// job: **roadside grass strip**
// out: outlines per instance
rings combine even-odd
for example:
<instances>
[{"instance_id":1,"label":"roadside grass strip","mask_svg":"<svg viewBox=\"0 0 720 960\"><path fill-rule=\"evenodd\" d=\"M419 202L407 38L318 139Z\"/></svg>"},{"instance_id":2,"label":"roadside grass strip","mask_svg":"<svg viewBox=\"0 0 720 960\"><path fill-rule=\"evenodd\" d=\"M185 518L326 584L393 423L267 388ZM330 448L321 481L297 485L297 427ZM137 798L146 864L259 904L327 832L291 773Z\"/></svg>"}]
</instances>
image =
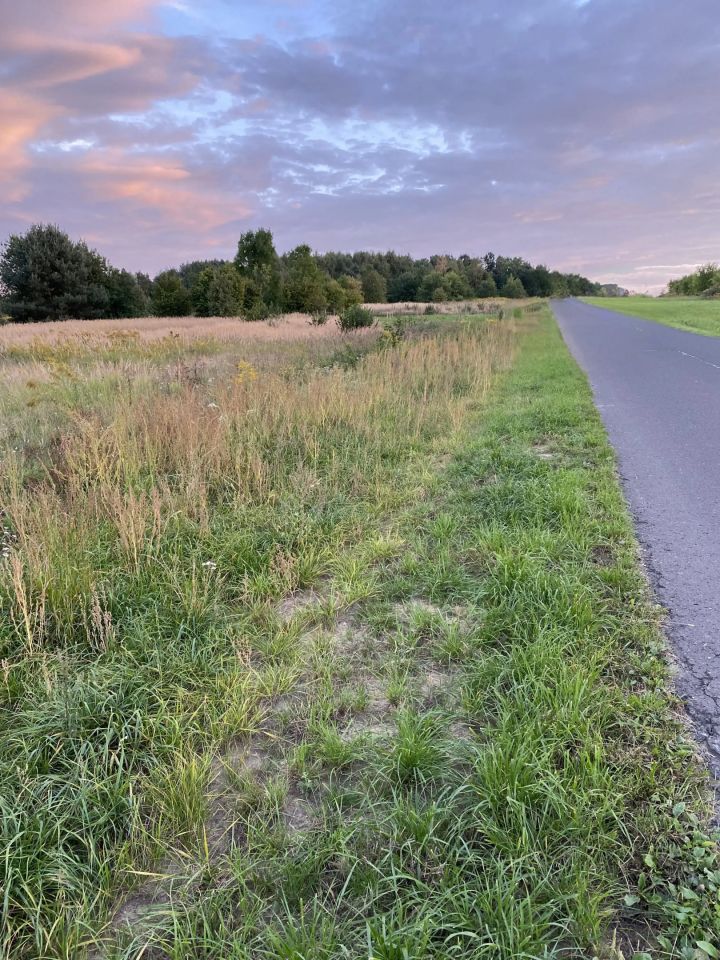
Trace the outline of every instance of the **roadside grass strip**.
<instances>
[{"instance_id":1,"label":"roadside grass strip","mask_svg":"<svg viewBox=\"0 0 720 960\"><path fill-rule=\"evenodd\" d=\"M714 337L720 336L720 299L705 299L698 297L668 297L630 296L618 298L607 297L603 298L591 297L579 298L584 302L593 306L639 317L705 336Z\"/></svg>"}]
</instances>

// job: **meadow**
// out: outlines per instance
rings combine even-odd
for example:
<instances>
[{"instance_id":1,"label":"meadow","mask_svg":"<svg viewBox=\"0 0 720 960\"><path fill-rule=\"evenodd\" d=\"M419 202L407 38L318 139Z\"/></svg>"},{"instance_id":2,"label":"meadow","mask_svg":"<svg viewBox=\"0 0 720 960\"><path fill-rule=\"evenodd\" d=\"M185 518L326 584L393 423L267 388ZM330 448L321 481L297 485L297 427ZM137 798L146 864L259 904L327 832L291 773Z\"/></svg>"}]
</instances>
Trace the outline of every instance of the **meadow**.
<instances>
[{"instance_id":1,"label":"meadow","mask_svg":"<svg viewBox=\"0 0 720 960\"><path fill-rule=\"evenodd\" d=\"M655 298L644 296L631 296L619 298L582 297L583 302L614 311L640 317L691 332L709 336L720 336L720 299L704 299L697 297L671 297Z\"/></svg>"},{"instance_id":2,"label":"meadow","mask_svg":"<svg viewBox=\"0 0 720 960\"><path fill-rule=\"evenodd\" d=\"M705 776L670 688L660 614L648 591L610 450L587 386L544 305L529 303L499 314L395 317L351 335L295 317L266 324L211 320L47 324L0 328L0 675L1 955L10 958L217 958L294 960L525 957L715 957L719 931L720 859L706 827L709 805Z\"/></svg>"}]
</instances>

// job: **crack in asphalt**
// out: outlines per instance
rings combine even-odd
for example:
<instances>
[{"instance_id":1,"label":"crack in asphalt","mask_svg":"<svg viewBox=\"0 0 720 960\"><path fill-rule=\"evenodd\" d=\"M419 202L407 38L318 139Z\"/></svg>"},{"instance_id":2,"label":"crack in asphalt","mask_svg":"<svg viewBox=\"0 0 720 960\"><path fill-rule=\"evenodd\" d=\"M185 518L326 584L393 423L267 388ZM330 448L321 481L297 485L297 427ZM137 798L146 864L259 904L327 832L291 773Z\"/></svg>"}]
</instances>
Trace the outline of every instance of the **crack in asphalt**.
<instances>
[{"instance_id":1,"label":"crack in asphalt","mask_svg":"<svg viewBox=\"0 0 720 960\"><path fill-rule=\"evenodd\" d=\"M685 704L697 738L716 782L720 779L720 513L720 383L715 372L720 369L720 341L570 300L552 302L552 307L569 348L589 377L597 406L617 454L622 485L632 513L650 579L658 599L668 611L666 627L675 668L675 689Z\"/></svg>"}]
</instances>

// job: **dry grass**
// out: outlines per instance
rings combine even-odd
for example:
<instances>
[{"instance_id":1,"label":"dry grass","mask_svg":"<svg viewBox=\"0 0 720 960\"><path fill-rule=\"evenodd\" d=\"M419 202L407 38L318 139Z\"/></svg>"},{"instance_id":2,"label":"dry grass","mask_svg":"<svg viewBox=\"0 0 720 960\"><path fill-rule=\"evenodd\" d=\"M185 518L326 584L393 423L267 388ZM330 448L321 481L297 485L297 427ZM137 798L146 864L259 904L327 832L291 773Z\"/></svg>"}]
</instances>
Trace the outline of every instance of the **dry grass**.
<instances>
[{"instance_id":1,"label":"dry grass","mask_svg":"<svg viewBox=\"0 0 720 960\"><path fill-rule=\"evenodd\" d=\"M325 326L313 326L305 313L288 313L268 321L249 323L239 318L215 317L148 317L124 319L108 319L88 321L76 320L0 325L0 355L12 347L27 347L39 341L45 343L59 343L69 338L109 340L118 335L135 335L143 341L153 342L175 336L187 340L212 338L221 341L251 340L267 342L307 341L339 339L340 335L332 318ZM367 304L366 308L379 315L397 314L414 315L424 314L428 307L440 315L490 314L512 307L525 307L534 300L507 300L489 298L482 300L457 301L441 303L409 302Z\"/></svg>"},{"instance_id":2,"label":"dry grass","mask_svg":"<svg viewBox=\"0 0 720 960\"><path fill-rule=\"evenodd\" d=\"M278 342L335 338L340 336L335 324L330 323L320 327L309 324L307 315L294 312L265 322L248 323L239 318L215 317L148 317L124 319L107 319L88 321L76 320L0 325L0 352L16 346L28 346L39 340L45 343L58 343L74 337L84 340L88 338L112 339L113 335L133 334L145 341L154 342L174 335L189 340L200 338L212 338L220 341L251 340Z\"/></svg>"},{"instance_id":3,"label":"dry grass","mask_svg":"<svg viewBox=\"0 0 720 960\"><path fill-rule=\"evenodd\" d=\"M476 315L482 315L495 314L502 310L506 311L513 308L524 308L542 302L536 298L527 298L510 300L505 298L482 298L469 300L440 302L426 302L409 301L389 303L365 304L366 308L377 315L421 315L429 311L437 314L454 316L467 314Z\"/></svg>"}]
</instances>

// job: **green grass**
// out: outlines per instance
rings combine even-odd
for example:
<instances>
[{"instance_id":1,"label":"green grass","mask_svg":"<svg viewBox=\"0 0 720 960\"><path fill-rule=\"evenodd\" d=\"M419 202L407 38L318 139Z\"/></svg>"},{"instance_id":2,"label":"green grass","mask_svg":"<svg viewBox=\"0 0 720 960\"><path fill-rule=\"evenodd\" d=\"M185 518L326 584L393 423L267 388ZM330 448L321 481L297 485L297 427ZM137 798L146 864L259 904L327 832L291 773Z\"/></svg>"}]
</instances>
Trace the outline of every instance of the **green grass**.
<instances>
[{"instance_id":1,"label":"green grass","mask_svg":"<svg viewBox=\"0 0 720 960\"><path fill-rule=\"evenodd\" d=\"M689 297L654 298L642 296L631 296L623 298L580 298L585 302L591 305L652 320L673 327L708 336L720 336L720 299L711 300Z\"/></svg>"},{"instance_id":2,"label":"green grass","mask_svg":"<svg viewBox=\"0 0 720 960\"><path fill-rule=\"evenodd\" d=\"M155 447L139 394L130 425L123 404L50 463L57 473L38 475L30 462L16 465L4 488L8 510L2 737L4 948L10 958L81 957L92 943L94 957L257 960L519 958L714 957L720 934L720 865L715 844L704 830L705 782L669 687L659 613L649 595L611 452L584 378L571 359L547 310L533 310L512 333L507 322L439 321L414 341L411 330L350 364L289 371L218 392L215 378L191 391L163 386L150 408L164 427ZM224 417L221 450L211 420L192 433L211 396ZM17 566L17 553L34 549L28 531L43 541L31 568ZM156 499L141 497L151 468ZM110 521L124 503L122 537ZM183 421L176 435L165 402Z\"/></svg>"}]
</instances>

